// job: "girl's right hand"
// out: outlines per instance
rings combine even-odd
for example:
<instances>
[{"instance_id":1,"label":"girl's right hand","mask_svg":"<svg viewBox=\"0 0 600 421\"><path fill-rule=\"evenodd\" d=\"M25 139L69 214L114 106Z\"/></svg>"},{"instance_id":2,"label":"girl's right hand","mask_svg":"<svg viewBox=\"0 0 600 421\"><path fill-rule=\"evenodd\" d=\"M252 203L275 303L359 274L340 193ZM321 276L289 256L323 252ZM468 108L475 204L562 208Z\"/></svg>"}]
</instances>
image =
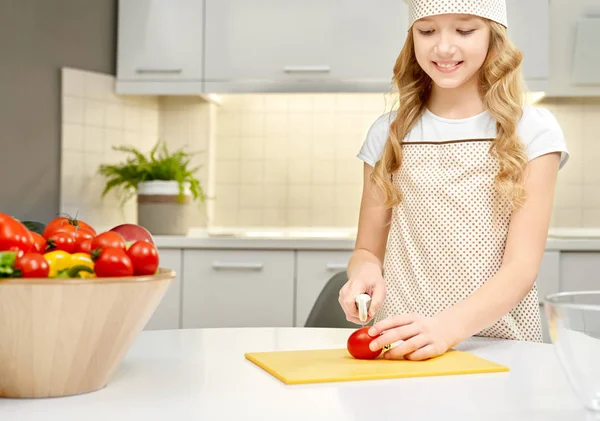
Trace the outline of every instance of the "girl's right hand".
<instances>
[{"instance_id":1,"label":"girl's right hand","mask_svg":"<svg viewBox=\"0 0 600 421\"><path fill-rule=\"evenodd\" d=\"M365 293L371 297L371 303L369 308L367 321L364 322L365 325L369 323L381 306L386 294L385 282L379 269L372 265L367 265L363 270L359 269L346 283L340 290L339 297L339 302L346 315L347 320L358 325L363 325L358 316L358 311L355 300L358 295Z\"/></svg>"}]
</instances>

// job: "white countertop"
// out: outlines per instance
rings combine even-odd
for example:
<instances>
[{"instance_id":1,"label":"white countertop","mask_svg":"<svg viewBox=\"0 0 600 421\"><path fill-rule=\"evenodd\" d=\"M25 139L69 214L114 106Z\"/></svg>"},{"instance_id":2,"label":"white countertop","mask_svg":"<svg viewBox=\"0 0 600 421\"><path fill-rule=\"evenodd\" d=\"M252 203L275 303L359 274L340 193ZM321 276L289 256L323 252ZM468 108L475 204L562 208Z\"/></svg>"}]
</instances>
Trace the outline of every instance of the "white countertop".
<instances>
[{"instance_id":1,"label":"white countertop","mask_svg":"<svg viewBox=\"0 0 600 421\"><path fill-rule=\"evenodd\" d=\"M552 345L476 338L467 341L456 347L510 367L510 372L450 376L330 383L311 385L285 385L244 358L244 352L297 349L334 348L343 347L351 330L292 328L233 328L227 329L156 331L142 332L107 387L97 392L72 397L34 400L0 400L0 420L5 421L42 421L59 419L63 421L196 420L292 420L363 421L367 420L522 421L570 421L587 419L562 372Z\"/></svg>"},{"instance_id":2,"label":"white countertop","mask_svg":"<svg viewBox=\"0 0 600 421\"><path fill-rule=\"evenodd\" d=\"M293 228L285 229L269 228L259 229L241 228L236 230L218 229L192 229L188 235L183 236L168 236L158 235L154 236L155 241L160 248L201 249L280 249L303 250L353 250L355 243L355 231L348 229L329 229ZM551 228L545 250L572 251L600 251L600 229L584 228Z\"/></svg>"}]
</instances>

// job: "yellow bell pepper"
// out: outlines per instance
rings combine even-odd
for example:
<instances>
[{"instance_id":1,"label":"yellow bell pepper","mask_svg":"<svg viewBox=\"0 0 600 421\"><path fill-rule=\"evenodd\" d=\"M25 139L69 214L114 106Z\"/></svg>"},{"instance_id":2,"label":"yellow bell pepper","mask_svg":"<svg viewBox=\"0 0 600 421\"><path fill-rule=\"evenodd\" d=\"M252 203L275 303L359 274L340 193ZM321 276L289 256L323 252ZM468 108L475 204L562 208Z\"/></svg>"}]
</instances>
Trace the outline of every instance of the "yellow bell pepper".
<instances>
[{"instance_id":1,"label":"yellow bell pepper","mask_svg":"<svg viewBox=\"0 0 600 421\"><path fill-rule=\"evenodd\" d=\"M44 256L49 265L49 272L48 277L81 277L81 273L84 272L94 274L94 263L89 253L77 253L71 254L62 250L55 250L50 252L45 253Z\"/></svg>"}]
</instances>

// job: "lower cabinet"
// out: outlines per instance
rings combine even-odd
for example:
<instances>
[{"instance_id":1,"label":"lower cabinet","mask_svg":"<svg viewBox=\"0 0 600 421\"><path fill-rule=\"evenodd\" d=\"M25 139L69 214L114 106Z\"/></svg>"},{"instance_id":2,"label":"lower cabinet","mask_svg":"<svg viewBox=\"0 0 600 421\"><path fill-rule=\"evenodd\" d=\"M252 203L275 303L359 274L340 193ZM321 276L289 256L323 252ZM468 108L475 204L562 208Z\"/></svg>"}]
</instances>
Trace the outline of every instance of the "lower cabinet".
<instances>
[{"instance_id":1,"label":"lower cabinet","mask_svg":"<svg viewBox=\"0 0 600 421\"><path fill-rule=\"evenodd\" d=\"M188 328L234 327L303 327L315 302L329 279L339 272L346 270L353 250L332 250L182 249L159 249L161 266L175 270L177 276L149 321L144 330ZM561 291L598 290L600 285L600 252L546 250L538 273L537 284L545 341L549 342L548 328L542 301L547 295ZM600 319L586 324L594 324L593 328L600 332Z\"/></svg>"},{"instance_id":2,"label":"lower cabinet","mask_svg":"<svg viewBox=\"0 0 600 421\"><path fill-rule=\"evenodd\" d=\"M145 330L179 329L181 325L180 320L181 305L180 307L182 279L183 279L182 266L182 250L178 249L159 249L160 262L159 263L160 267L171 269L176 272L176 277L170 286L162 300L147 324Z\"/></svg>"},{"instance_id":3,"label":"lower cabinet","mask_svg":"<svg viewBox=\"0 0 600 421\"><path fill-rule=\"evenodd\" d=\"M241 250L193 249L183 251L183 276L184 282L182 294L182 328L247 327L292 327L294 315L294 250Z\"/></svg>"},{"instance_id":4,"label":"lower cabinet","mask_svg":"<svg viewBox=\"0 0 600 421\"><path fill-rule=\"evenodd\" d=\"M311 310L315 302L329 279L338 273L346 270L348 262L352 254L352 251L320 251L300 250L297 252L296 269L296 309L295 326L300 327L304 325ZM338 305L337 301L331 304Z\"/></svg>"}]
</instances>

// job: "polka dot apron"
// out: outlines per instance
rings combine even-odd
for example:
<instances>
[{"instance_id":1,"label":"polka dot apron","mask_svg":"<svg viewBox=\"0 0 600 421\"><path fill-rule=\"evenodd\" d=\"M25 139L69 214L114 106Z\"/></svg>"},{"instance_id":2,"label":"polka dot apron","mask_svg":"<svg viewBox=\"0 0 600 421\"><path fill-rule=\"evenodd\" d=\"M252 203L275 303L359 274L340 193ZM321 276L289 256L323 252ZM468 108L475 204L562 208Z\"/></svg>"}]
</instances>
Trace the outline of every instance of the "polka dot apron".
<instances>
[{"instance_id":1,"label":"polka dot apron","mask_svg":"<svg viewBox=\"0 0 600 421\"><path fill-rule=\"evenodd\" d=\"M384 277L387 288L387 296L375 318L375 322L392 315L415 313L432 316L469 296L500 269L510 218L510 209L494 188L494 178L498 168L498 162L489 152L492 140L461 140L440 142L404 142L403 147L403 162L399 171L393 175L393 182L403 195L402 202L393 211L384 264ZM476 336L482 336L542 342L542 331L537 289L535 285L517 306L495 323L479 332Z\"/></svg>"}]
</instances>

